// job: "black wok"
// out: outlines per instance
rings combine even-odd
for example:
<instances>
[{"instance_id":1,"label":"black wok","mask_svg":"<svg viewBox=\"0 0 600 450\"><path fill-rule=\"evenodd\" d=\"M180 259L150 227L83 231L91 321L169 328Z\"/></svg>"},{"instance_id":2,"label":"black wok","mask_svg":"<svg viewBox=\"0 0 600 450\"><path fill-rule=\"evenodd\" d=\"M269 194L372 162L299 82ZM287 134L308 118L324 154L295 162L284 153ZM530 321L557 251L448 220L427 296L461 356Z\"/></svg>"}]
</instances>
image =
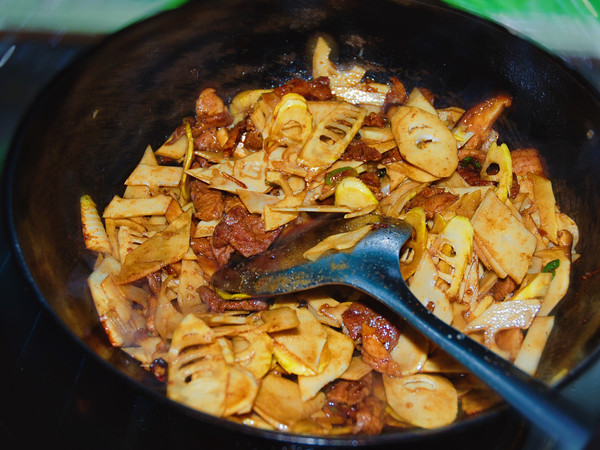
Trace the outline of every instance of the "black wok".
<instances>
[{"instance_id":1,"label":"black wok","mask_svg":"<svg viewBox=\"0 0 600 450\"><path fill-rule=\"evenodd\" d=\"M372 79L385 82L394 74L410 88L424 85L437 95L437 105L471 105L502 90L511 93L514 105L496 127L510 148L537 147L545 157L561 209L576 219L581 231L581 260L574 264L570 292L556 310L557 321L539 369L540 379L559 386L582 371L597 356L600 342L600 276L582 277L600 267L600 188L600 101L597 93L557 59L499 27L445 7L410 1L248 1L194 2L113 35L58 77L35 103L13 143L6 176L5 205L13 247L24 272L43 304L82 346L102 361L109 376L126 376L134 389L140 389L159 403L187 414L201 425L262 438L320 445L374 444L427 441L480 426L506 412L501 408L457 423L443 430L394 432L381 436L322 440L249 429L190 410L164 398L164 388L120 351L111 347L98 320L85 281L94 257L83 249L79 218L79 196L90 192L102 210L114 194L122 192L123 183L149 143L155 149L192 109L200 89L212 86L226 100L240 90L280 84L290 78L310 76L309 45L317 33L327 33L340 47L332 57L369 67Z\"/></svg>"}]
</instances>

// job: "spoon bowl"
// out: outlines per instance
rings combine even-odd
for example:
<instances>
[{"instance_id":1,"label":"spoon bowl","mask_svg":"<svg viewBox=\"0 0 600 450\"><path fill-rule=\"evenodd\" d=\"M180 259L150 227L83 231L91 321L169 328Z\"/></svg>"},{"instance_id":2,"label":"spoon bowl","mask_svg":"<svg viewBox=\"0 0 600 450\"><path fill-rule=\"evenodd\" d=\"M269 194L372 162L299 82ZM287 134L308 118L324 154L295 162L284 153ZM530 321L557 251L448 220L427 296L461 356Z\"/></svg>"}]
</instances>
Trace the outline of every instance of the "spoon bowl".
<instances>
[{"instance_id":1,"label":"spoon bowl","mask_svg":"<svg viewBox=\"0 0 600 450\"><path fill-rule=\"evenodd\" d=\"M267 252L253 257L233 259L213 275L212 282L215 286L230 292L245 293L255 296L271 296L300 291L327 285L344 285L359 289L385 305L454 358L498 394L529 421L550 436L564 448L583 449L591 436L591 426L577 413L577 409L563 398L558 391L550 388L454 328L441 321L412 294L402 277L399 265L400 251L413 229L404 221L371 214L351 219L330 216L295 226L288 226ZM370 231L352 248L339 251L330 250L314 261L307 259L303 254L328 236L356 230L370 225Z\"/></svg>"}]
</instances>

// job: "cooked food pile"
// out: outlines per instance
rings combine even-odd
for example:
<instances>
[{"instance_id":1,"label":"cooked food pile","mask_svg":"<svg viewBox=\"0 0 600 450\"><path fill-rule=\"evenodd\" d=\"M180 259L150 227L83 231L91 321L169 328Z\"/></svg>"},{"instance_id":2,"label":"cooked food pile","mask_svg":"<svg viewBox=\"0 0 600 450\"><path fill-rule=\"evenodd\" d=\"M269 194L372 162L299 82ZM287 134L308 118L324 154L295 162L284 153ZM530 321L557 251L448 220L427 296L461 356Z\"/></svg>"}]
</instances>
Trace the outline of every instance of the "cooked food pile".
<instances>
[{"instance_id":1,"label":"cooked food pile","mask_svg":"<svg viewBox=\"0 0 600 450\"><path fill-rule=\"evenodd\" d=\"M313 55L312 80L292 79L280 87L239 92L227 107L214 89L204 89L196 100L194 117L186 117L159 149L147 149L125 182L124 194L115 196L100 214L91 196L81 196L81 214L85 246L99 254L88 284L101 322L113 346L120 347L165 383L168 397L203 412L256 427L317 435L372 434L395 428L437 428L453 423L460 415L473 415L501 401L492 391L398 317L385 316L361 293L345 290L318 290L268 299L221 291L211 285L211 275L235 253L248 257L265 251L286 225L305 221L320 213L337 212L348 218L371 213L405 219L414 229L399 259L402 274L414 294L434 315L534 375L554 321L552 313L568 289L571 263L577 258L578 227L572 219L560 211L540 153L534 148L509 149L493 126L512 100L508 95L494 96L464 110L460 106L436 107L434 94L423 87L408 88L393 76L386 85L366 79L366 69L355 65L343 69L330 61L330 46L319 38ZM365 233L336 237L305 257L316 259L323 251L356 243Z\"/></svg>"}]
</instances>

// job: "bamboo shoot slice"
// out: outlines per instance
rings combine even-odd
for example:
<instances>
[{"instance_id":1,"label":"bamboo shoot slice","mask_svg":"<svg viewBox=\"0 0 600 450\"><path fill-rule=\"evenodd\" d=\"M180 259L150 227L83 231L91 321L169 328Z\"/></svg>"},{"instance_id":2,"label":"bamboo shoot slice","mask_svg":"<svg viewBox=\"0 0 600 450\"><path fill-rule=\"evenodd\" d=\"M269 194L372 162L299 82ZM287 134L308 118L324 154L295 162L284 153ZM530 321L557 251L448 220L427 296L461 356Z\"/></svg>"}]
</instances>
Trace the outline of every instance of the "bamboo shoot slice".
<instances>
[{"instance_id":1,"label":"bamboo shoot slice","mask_svg":"<svg viewBox=\"0 0 600 450\"><path fill-rule=\"evenodd\" d=\"M408 106L400 106L391 113L390 121L393 134L399 150L404 159L415 166L437 177L442 178L450 176L458 166L458 157L456 140L450 131L437 116L416 107Z\"/></svg>"}]
</instances>

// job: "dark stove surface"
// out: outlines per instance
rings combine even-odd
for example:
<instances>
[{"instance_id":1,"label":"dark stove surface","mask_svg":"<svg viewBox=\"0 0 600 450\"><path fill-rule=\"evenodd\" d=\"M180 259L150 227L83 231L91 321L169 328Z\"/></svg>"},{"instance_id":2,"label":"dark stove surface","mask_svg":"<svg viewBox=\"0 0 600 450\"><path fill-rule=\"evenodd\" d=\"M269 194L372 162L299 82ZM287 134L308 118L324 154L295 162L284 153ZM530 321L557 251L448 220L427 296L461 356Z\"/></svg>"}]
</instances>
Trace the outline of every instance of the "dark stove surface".
<instances>
[{"instance_id":1,"label":"dark stove surface","mask_svg":"<svg viewBox=\"0 0 600 450\"><path fill-rule=\"evenodd\" d=\"M84 351L41 305L25 282L11 254L3 216L0 221L0 285L2 289L0 320L0 446L5 449L37 447L41 443L46 446L56 444L63 448L108 449L245 448L304 448L298 445L270 443L238 435L224 435L217 430L202 428L191 418L170 410L132 389L130 384L110 373L93 358L87 357ZM94 38L5 34L0 37L0 168L3 164L10 139L25 111L48 81L79 54L95 42ZM477 430L469 436L452 436L439 444L440 448L470 448L505 449L510 448L551 449L555 446L543 437L525 427L518 418L505 414L490 428ZM595 417L600 416L600 363L565 389L565 393Z\"/></svg>"}]
</instances>

